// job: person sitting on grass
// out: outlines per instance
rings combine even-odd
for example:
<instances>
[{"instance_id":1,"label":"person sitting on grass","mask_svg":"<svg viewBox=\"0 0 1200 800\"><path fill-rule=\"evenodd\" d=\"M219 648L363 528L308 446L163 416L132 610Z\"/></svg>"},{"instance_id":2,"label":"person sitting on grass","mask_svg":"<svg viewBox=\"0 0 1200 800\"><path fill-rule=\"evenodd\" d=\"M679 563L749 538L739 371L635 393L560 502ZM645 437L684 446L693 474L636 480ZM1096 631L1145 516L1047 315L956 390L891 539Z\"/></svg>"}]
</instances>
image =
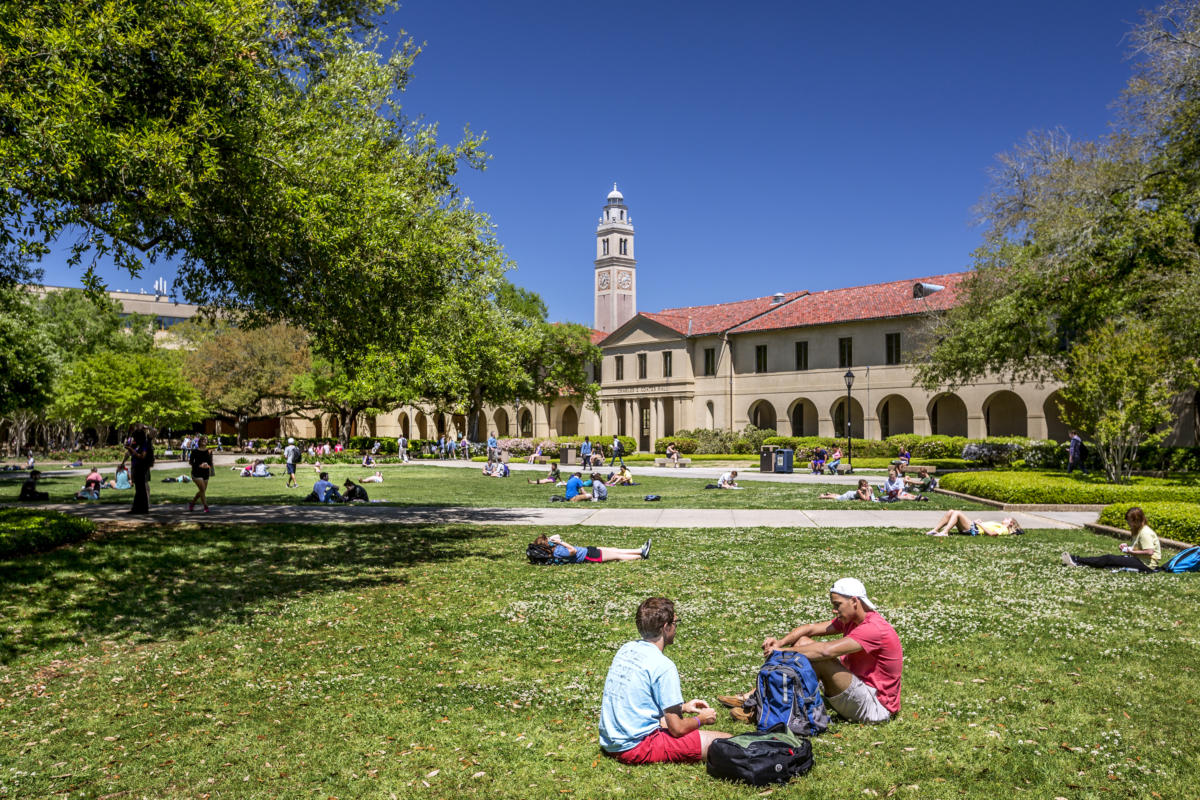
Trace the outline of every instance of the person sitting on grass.
<instances>
[{"instance_id":1,"label":"person sitting on grass","mask_svg":"<svg viewBox=\"0 0 1200 800\"><path fill-rule=\"evenodd\" d=\"M341 502L342 498L335 486L329 480L328 472L321 472L318 479L314 484L312 492L305 500L321 503L328 503Z\"/></svg>"},{"instance_id":2,"label":"person sitting on grass","mask_svg":"<svg viewBox=\"0 0 1200 800\"><path fill-rule=\"evenodd\" d=\"M812 474L822 474L827 460L827 451L819 444L809 465Z\"/></svg>"},{"instance_id":3,"label":"person sitting on grass","mask_svg":"<svg viewBox=\"0 0 1200 800\"><path fill-rule=\"evenodd\" d=\"M376 463L372 452L364 452L362 457L361 466L365 467L374 466Z\"/></svg>"},{"instance_id":4,"label":"person sitting on grass","mask_svg":"<svg viewBox=\"0 0 1200 800\"><path fill-rule=\"evenodd\" d=\"M900 475L897 467L891 465L888 472L888 477L884 482L882 489L885 502L890 502L912 500L916 500L921 499L916 495L905 491L906 485L903 479Z\"/></svg>"},{"instance_id":5,"label":"person sitting on grass","mask_svg":"<svg viewBox=\"0 0 1200 800\"><path fill-rule=\"evenodd\" d=\"M922 466L918 470L918 478L911 478L905 477L904 481L907 487L911 488L915 488L918 495L917 499L920 500L928 501L926 494L933 491L937 486L937 480L930 475L927 467Z\"/></svg>"},{"instance_id":6,"label":"person sitting on grass","mask_svg":"<svg viewBox=\"0 0 1200 800\"><path fill-rule=\"evenodd\" d=\"M736 481L738 473L735 469L724 473L718 478L717 489L732 489L739 490L743 488L738 485Z\"/></svg>"},{"instance_id":7,"label":"person sitting on grass","mask_svg":"<svg viewBox=\"0 0 1200 800\"><path fill-rule=\"evenodd\" d=\"M504 478L508 477L510 473L508 465L497 461L486 464L481 473L487 477L500 478Z\"/></svg>"},{"instance_id":8,"label":"person sitting on grass","mask_svg":"<svg viewBox=\"0 0 1200 800\"><path fill-rule=\"evenodd\" d=\"M830 492L821 494L819 498L825 500L852 501L856 500L870 502L877 502L874 492L867 479L860 479L856 489L850 490L844 493L840 494Z\"/></svg>"},{"instance_id":9,"label":"person sitting on grass","mask_svg":"<svg viewBox=\"0 0 1200 800\"><path fill-rule=\"evenodd\" d=\"M559 466L559 462L552 462L550 469L546 477L538 479L529 479L528 484L557 484L561 479Z\"/></svg>"},{"instance_id":10,"label":"person sitting on grass","mask_svg":"<svg viewBox=\"0 0 1200 800\"><path fill-rule=\"evenodd\" d=\"M607 483L608 486L623 485L634 485L633 477L628 467L622 462L620 469L610 477Z\"/></svg>"},{"instance_id":11,"label":"person sitting on grass","mask_svg":"<svg viewBox=\"0 0 1200 800\"><path fill-rule=\"evenodd\" d=\"M113 488L120 490L129 490L133 488L129 478L129 474L124 464L125 463L117 464L115 475L114 484Z\"/></svg>"},{"instance_id":12,"label":"person sitting on grass","mask_svg":"<svg viewBox=\"0 0 1200 800\"><path fill-rule=\"evenodd\" d=\"M39 479L42 473L38 469L34 469L29 472L28 478L23 482L18 499L22 501L49 501L49 494L36 488Z\"/></svg>"},{"instance_id":13,"label":"person sitting on grass","mask_svg":"<svg viewBox=\"0 0 1200 800\"><path fill-rule=\"evenodd\" d=\"M800 625L781 638L768 637L762 643L764 657L775 651L794 651L808 658L820 681L825 702L844 718L850 722L881 723L890 720L900 709L903 651L897 632L876 610L875 604L867 597L863 584L855 578L841 578L830 588L830 599L835 615L832 621ZM751 716L742 706L752 693L718 697L719 702L732 708L731 714L740 721L755 723ZM830 641L816 641L817 637L833 636L841 633L842 638Z\"/></svg>"},{"instance_id":14,"label":"person sitting on grass","mask_svg":"<svg viewBox=\"0 0 1200 800\"><path fill-rule=\"evenodd\" d=\"M1062 552L1062 562L1068 566L1135 570L1143 573L1156 571L1161 557L1161 545L1157 534L1148 526L1144 511L1141 507L1131 507L1126 513L1125 518L1132 535L1132 543L1121 542L1118 546L1123 555L1110 554L1086 557Z\"/></svg>"},{"instance_id":15,"label":"person sitting on grass","mask_svg":"<svg viewBox=\"0 0 1200 800\"><path fill-rule=\"evenodd\" d=\"M840 446L836 446L825 467L830 475L836 475L843 459L843 452Z\"/></svg>"},{"instance_id":16,"label":"person sitting on grass","mask_svg":"<svg viewBox=\"0 0 1200 800\"><path fill-rule=\"evenodd\" d=\"M344 493L342 496L342 502L346 503L357 502L369 502L369 497L367 492L362 486L355 483L349 477L344 482Z\"/></svg>"},{"instance_id":17,"label":"person sitting on grass","mask_svg":"<svg viewBox=\"0 0 1200 800\"><path fill-rule=\"evenodd\" d=\"M534 541L535 545L552 548L554 558L567 563L598 563L616 561L648 560L652 540L649 539L639 548L577 547L563 541L558 533L548 537L542 533Z\"/></svg>"},{"instance_id":18,"label":"person sitting on grass","mask_svg":"<svg viewBox=\"0 0 1200 800\"><path fill-rule=\"evenodd\" d=\"M607 487L598 473L591 473L590 477L592 486L591 499L594 501L606 501L608 497L608 492Z\"/></svg>"},{"instance_id":19,"label":"person sitting on grass","mask_svg":"<svg viewBox=\"0 0 1200 800\"><path fill-rule=\"evenodd\" d=\"M732 735L718 731L701 731L702 727L715 722L716 712L704 701L697 698L684 703L677 667L662 651L674 642L678 624L674 603L665 597L652 597L640 604L636 614L636 623L641 639L625 643L614 657L604 684L599 726L599 741L603 754L627 765L668 762L699 763L706 759L710 743Z\"/></svg>"},{"instance_id":20,"label":"person sitting on grass","mask_svg":"<svg viewBox=\"0 0 1200 800\"><path fill-rule=\"evenodd\" d=\"M672 462L672 466L678 467L680 455L679 451L674 442L669 442L666 447L665 454L667 459Z\"/></svg>"},{"instance_id":21,"label":"person sitting on grass","mask_svg":"<svg viewBox=\"0 0 1200 800\"><path fill-rule=\"evenodd\" d=\"M383 476L381 471L377 470L374 474L360 479L360 483L383 483Z\"/></svg>"},{"instance_id":22,"label":"person sitting on grass","mask_svg":"<svg viewBox=\"0 0 1200 800\"><path fill-rule=\"evenodd\" d=\"M574 502L589 501L591 498L591 494L583 488L582 472L576 472L568 479L565 489L565 497L567 501Z\"/></svg>"},{"instance_id":23,"label":"person sitting on grass","mask_svg":"<svg viewBox=\"0 0 1200 800\"><path fill-rule=\"evenodd\" d=\"M1013 517L1008 517L999 522L978 520L972 520L964 512L953 510L946 512L934 528L925 533L931 536L947 536L953 533L975 536L980 535L992 536L1011 535L1022 535L1024 531Z\"/></svg>"},{"instance_id":24,"label":"person sitting on grass","mask_svg":"<svg viewBox=\"0 0 1200 800\"><path fill-rule=\"evenodd\" d=\"M104 481L100 473L96 467L92 467L90 472L86 475L83 487L75 495L75 499L86 500L100 500L100 491L104 485Z\"/></svg>"}]
</instances>

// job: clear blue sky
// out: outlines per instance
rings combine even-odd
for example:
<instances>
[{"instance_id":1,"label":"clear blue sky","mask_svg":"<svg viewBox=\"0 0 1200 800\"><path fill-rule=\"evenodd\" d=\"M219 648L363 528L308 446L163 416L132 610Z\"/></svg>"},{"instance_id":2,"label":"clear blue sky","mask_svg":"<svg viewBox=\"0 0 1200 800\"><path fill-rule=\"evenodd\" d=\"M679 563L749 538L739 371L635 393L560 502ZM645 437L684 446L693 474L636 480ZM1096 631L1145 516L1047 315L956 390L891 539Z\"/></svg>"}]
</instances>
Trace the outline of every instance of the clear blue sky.
<instances>
[{"instance_id":1,"label":"clear blue sky","mask_svg":"<svg viewBox=\"0 0 1200 800\"><path fill-rule=\"evenodd\" d=\"M591 323L594 230L605 196L615 180L625 195L636 230L640 310L718 302L799 289L819 290L965 269L980 238L970 210L988 187L987 168L1029 130L1061 126L1078 139L1103 135L1131 67L1125 36L1147 3L1134 0L1012 0L1006 3L922 2L918 3L666 2L567 3L543 0L480 3L463 0L410 0L389 18L386 28L426 43L404 101L407 114L439 122L442 139L457 139L465 125L488 134L492 160L484 173L464 173L460 182L476 206L492 216L508 255L519 265L512 281L542 294L554 319ZM77 286L79 277L55 259L45 263L47 283ZM109 271L110 287L150 289L159 272L132 279Z\"/></svg>"}]
</instances>

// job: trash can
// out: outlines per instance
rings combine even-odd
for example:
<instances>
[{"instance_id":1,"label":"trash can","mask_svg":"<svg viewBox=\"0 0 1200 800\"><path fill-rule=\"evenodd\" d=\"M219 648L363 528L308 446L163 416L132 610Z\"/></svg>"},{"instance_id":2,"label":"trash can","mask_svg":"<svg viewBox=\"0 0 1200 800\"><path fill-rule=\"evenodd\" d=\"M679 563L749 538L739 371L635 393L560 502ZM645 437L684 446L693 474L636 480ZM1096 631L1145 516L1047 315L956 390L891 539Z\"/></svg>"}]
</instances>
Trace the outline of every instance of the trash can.
<instances>
[{"instance_id":1,"label":"trash can","mask_svg":"<svg viewBox=\"0 0 1200 800\"><path fill-rule=\"evenodd\" d=\"M511 455L509 450L505 449L500 451L499 455L499 459L501 463L509 463Z\"/></svg>"},{"instance_id":2,"label":"trash can","mask_svg":"<svg viewBox=\"0 0 1200 800\"><path fill-rule=\"evenodd\" d=\"M560 457L561 464L564 466L570 466L576 464L577 445L565 445L561 448Z\"/></svg>"},{"instance_id":3,"label":"trash can","mask_svg":"<svg viewBox=\"0 0 1200 800\"><path fill-rule=\"evenodd\" d=\"M765 473L775 472L775 458L776 446L762 446L760 452L760 472Z\"/></svg>"},{"instance_id":4,"label":"trash can","mask_svg":"<svg viewBox=\"0 0 1200 800\"><path fill-rule=\"evenodd\" d=\"M789 448L780 448L775 452L774 465L774 472L779 473L793 473L793 450Z\"/></svg>"}]
</instances>

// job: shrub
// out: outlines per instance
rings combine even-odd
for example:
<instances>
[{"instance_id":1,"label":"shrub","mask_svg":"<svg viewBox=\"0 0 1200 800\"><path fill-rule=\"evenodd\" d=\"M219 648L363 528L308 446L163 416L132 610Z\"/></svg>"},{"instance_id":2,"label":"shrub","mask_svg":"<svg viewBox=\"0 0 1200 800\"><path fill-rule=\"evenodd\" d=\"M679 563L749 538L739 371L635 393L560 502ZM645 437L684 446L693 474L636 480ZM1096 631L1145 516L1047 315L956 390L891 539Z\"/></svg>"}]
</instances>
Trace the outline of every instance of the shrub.
<instances>
[{"instance_id":1,"label":"shrub","mask_svg":"<svg viewBox=\"0 0 1200 800\"><path fill-rule=\"evenodd\" d=\"M841 446L845 452L846 444L845 439L826 437L795 437L775 436L764 439L764 444L790 448L795 451L794 460L811 460L818 446L824 447L830 455L835 448ZM854 457L861 458L886 457L890 455L887 443L876 440L852 439Z\"/></svg>"},{"instance_id":2,"label":"shrub","mask_svg":"<svg viewBox=\"0 0 1200 800\"><path fill-rule=\"evenodd\" d=\"M777 431L773 429L761 429L751 425L745 428L734 442L733 453L754 453L759 451L766 439L777 436Z\"/></svg>"},{"instance_id":3,"label":"shrub","mask_svg":"<svg viewBox=\"0 0 1200 800\"><path fill-rule=\"evenodd\" d=\"M41 552L69 543L85 539L95 531L95 523L87 519L35 508L0 508L0 557L10 557Z\"/></svg>"},{"instance_id":4,"label":"shrub","mask_svg":"<svg viewBox=\"0 0 1200 800\"><path fill-rule=\"evenodd\" d=\"M723 430L700 429L677 431L676 435L680 437L695 439L698 443L696 452L702 454L728 454L734 452L733 448L738 436L732 432Z\"/></svg>"},{"instance_id":5,"label":"shrub","mask_svg":"<svg viewBox=\"0 0 1200 800\"><path fill-rule=\"evenodd\" d=\"M1126 530L1128 526L1125 520L1125 515L1129 508L1140 505L1147 516L1147 522L1160 536L1192 543L1200 541L1200 508L1193 503L1157 501L1144 503L1123 502L1110 505L1101 511L1099 521L1103 524Z\"/></svg>"},{"instance_id":6,"label":"shrub","mask_svg":"<svg viewBox=\"0 0 1200 800\"><path fill-rule=\"evenodd\" d=\"M1046 441L1032 441L1024 448L1023 457L1026 466L1039 469L1056 469L1065 468L1067 460L1067 446L1048 440Z\"/></svg>"},{"instance_id":7,"label":"shrub","mask_svg":"<svg viewBox=\"0 0 1200 800\"><path fill-rule=\"evenodd\" d=\"M655 452L659 454L665 454L668 443L674 443L681 454L689 455L697 452L699 442L695 439L676 436L659 438L655 443Z\"/></svg>"},{"instance_id":8,"label":"shrub","mask_svg":"<svg viewBox=\"0 0 1200 800\"><path fill-rule=\"evenodd\" d=\"M1009 472L965 472L948 474L940 478L942 488L1012 504L1106 504L1120 502L1142 503L1157 501L1200 502L1200 486L1143 482L1120 485L1104 483L1099 479L1090 482L1065 476L1013 471Z\"/></svg>"}]
</instances>

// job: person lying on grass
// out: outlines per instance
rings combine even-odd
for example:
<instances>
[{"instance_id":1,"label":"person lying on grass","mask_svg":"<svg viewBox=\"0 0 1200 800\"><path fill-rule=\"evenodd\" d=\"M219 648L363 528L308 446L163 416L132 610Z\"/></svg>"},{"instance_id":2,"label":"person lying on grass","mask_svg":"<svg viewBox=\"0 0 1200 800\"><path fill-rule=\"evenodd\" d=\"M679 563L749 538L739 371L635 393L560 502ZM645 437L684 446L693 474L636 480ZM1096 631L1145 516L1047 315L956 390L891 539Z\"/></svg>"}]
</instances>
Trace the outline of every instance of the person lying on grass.
<instances>
[{"instance_id":1,"label":"person lying on grass","mask_svg":"<svg viewBox=\"0 0 1200 800\"><path fill-rule=\"evenodd\" d=\"M1155 571L1161 558L1161 545L1157 534L1148 526L1144 511L1139 507L1131 507L1126 513L1125 518L1132 535L1132 543L1121 542L1118 546L1123 555L1105 555L1086 557L1063 552L1062 557L1063 563L1068 566L1119 569L1130 569L1145 573Z\"/></svg>"},{"instance_id":2,"label":"person lying on grass","mask_svg":"<svg viewBox=\"0 0 1200 800\"><path fill-rule=\"evenodd\" d=\"M1024 531L1013 517L1004 518L1001 522L994 522L970 519L964 512L953 510L946 512L934 528L925 533L931 536L947 536L953 533L975 536L980 535L992 536L1011 535L1022 535Z\"/></svg>"},{"instance_id":3,"label":"person lying on grass","mask_svg":"<svg viewBox=\"0 0 1200 800\"><path fill-rule=\"evenodd\" d=\"M877 502L874 492L867 479L860 479L856 489L850 490L844 493L840 494L830 492L821 494L819 498L825 500L852 501L856 500L870 502Z\"/></svg>"},{"instance_id":4,"label":"person lying on grass","mask_svg":"<svg viewBox=\"0 0 1200 800\"><path fill-rule=\"evenodd\" d=\"M666 762L696 763L706 760L710 743L732 735L718 731L701 731L702 727L716 722L715 710L698 698L684 703L677 667L662 651L674 642L678 623L673 602L665 597L651 597L639 605L636 615L636 623L641 639L628 642L619 649L612 662L604 685L599 727L600 748L605 755L627 765Z\"/></svg>"},{"instance_id":5,"label":"person lying on grass","mask_svg":"<svg viewBox=\"0 0 1200 800\"><path fill-rule=\"evenodd\" d=\"M767 637L762 644L764 657L777 650L798 652L808 658L820 681L825 702L844 718L853 722L876 723L886 722L899 712L903 661L902 647L897 632L876 610L875 604L869 600L862 582L853 578L841 578L830 589L830 599L835 615L832 621L800 625L781 638ZM719 702L730 707L735 719L753 724L755 720L741 707L752 693L718 697ZM817 637L838 635L843 638L830 641L816 641Z\"/></svg>"},{"instance_id":6,"label":"person lying on grass","mask_svg":"<svg viewBox=\"0 0 1200 800\"><path fill-rule=\"evenodd\" d=\"M529 479L527 483L534 484L557 484L561 479L559 466L559 462L553 462L546 477L538 479Z\"/></svg>"},{"instance_id":7,"label":"person lying on grass","mask_svg":"<svg viewBox=\"0 0 1200 800\"><path fill-rule=\"evenodd\" d=\"M383 476L381 471L377 470L374 474L360 479L360 483L383 483Z\"/></svg>"},{"instance_id":8,"label":"person lying on grass","mask_svg":"<svg viewBox=\"0 0 1200 800\"><path fill-rule=\"evenodd\" d=\"M724 473L718 478L717 489L743 489L737 483L736 479L738 474L737 470L732 470Z\"/></svg>"},{"instance_id":9,"label":"person lying on grass","mask_svg":"<svg viewBox=\"0 0 1200 800\"><path fill-rule=\"evenodd\" d=\"M534 544L544 547L552 547L552 557L578 563L598 563L614 561L622 561L643 560L648 558L652 540L648 539L640 548L579 547L563 542L559 534L548 537L542 533L535 539Z\"/></svg>"},{"instance_id":10,"label":"person lying on grass","mask_svg":"<svg viewBox=\"0 0 1200 800\"><path fill-rule=\"evenodd\" d=\"M632 474L626 465L622 463L620 469L612 475L607 483L608 486L623 485L633 485L633 478Z\"/></svg>"}]
</instances>

